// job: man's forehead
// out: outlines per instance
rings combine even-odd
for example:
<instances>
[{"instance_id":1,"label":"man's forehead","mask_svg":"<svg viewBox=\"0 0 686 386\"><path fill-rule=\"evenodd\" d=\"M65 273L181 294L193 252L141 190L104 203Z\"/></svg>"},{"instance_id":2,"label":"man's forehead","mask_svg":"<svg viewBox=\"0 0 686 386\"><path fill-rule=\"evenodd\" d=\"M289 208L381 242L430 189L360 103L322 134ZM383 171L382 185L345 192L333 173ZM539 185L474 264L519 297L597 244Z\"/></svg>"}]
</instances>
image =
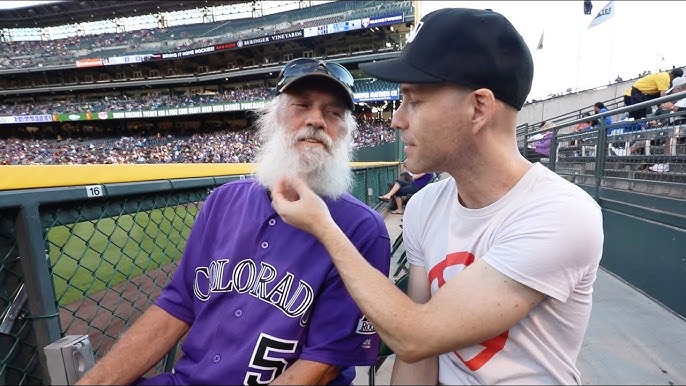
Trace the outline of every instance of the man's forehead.
<instances>
[{"instance_id":1,"label":"man's forehead","mask_svg":"<svg viewBox=\"0 0 686 386\"><path fill-rule=\"evenodd\" d=\"M294 87L283 92L291 98L296 98L320 101L328 105L332 105L339 106L346 109L346 104L341 93L326 87Z\"/></svg>"}]
</instances>

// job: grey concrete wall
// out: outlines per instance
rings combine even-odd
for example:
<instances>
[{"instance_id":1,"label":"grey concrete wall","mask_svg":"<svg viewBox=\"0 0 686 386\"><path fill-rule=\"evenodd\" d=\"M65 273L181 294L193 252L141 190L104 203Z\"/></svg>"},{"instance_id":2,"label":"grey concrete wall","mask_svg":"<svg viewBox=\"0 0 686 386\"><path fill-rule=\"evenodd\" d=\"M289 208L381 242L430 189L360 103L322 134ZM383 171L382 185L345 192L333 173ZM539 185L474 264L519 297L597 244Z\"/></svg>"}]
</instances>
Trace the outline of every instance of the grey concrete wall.
<instances>
[{"instance_id":1,"label":"grey concrete wall","mask_svg":"<svg viewBox=\"0 0 686 386\"><path fill-rule=\"evenodd\" d=\"M519 113L518 118L517 125L525 123L532 124L553 118L562 115L567 114L575 110L586 109L599 101L607 101L622 96L633 83L635 79L580 92L557 97L525 105Z\"/></svg>"}]
</instances>

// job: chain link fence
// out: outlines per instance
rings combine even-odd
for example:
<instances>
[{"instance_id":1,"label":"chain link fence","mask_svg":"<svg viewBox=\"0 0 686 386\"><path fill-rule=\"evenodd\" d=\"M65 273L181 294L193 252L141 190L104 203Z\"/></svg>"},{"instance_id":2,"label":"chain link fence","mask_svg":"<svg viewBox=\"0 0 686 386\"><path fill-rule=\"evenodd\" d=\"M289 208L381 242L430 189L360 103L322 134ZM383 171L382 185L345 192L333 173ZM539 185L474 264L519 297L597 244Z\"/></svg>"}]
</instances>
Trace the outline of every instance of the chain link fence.
<instances>
[{"instance_id":1,"label":"chain link fence","mask_svg":"<svg viewBox=\"0 0 686 386\"><path fill-rule=\"evenodd\" d=\"M49 190L35 189L32 196L16 195L12 203L11 192L0 201L0 384L47 384L42 361L42 347L63 336L88 334L97 361L104 355L126 329L149 307L172 276L182 255L188 235L203 202L215 187L239 176L219 180L212 178L189 179L163 188L155 182L102 185L103 196L87 198L86 187L57 188L61 194L56 196ZM353 196L373 207L380 188L396 178L398 167L393 165L354 169ZM13 207L36 205L34 224L39 229L32 234L38 252L25 257L37 261L27 265L23 251L31 250L23 233L16 230L17 224L24 225L22 210ZM34 302L47 293L51 295L46 307L37 312ZM152 375L163 370L164 359L146 375ZM46 282L48 290L40 291L40 284ZM36 334L38 328L54 331ZM38 319L48 323L47 327L37 324ZM40 274L40 265L45 267L44 276ZM37 280L28 280L37 275Z\"/></svg>"}]
</instances>

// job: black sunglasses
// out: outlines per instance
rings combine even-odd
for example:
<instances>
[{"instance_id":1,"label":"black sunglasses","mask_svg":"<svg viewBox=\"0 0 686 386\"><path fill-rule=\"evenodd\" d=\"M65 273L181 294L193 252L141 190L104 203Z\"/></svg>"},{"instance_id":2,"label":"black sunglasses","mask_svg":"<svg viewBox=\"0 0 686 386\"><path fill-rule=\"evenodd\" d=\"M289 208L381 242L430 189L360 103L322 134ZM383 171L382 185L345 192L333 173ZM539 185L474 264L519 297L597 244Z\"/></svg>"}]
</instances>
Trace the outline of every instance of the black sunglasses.
<instances>
[{"instance_id":1,"label":"black sunglasses","mask_svg":"<svg viewBox=\"0 0 686 386\"><path fill-rule=\"evenodd\" d=\"M327 74L331 76L347 86L352 90L353 89L354 81L352 76L348 70L340 64L332 62L326 62L314 59L306 58L299 58L287 63L281 72L278 79L277 86L277 90L281 88L290 78L318 72Z\"/></svg>"}]
</instances>

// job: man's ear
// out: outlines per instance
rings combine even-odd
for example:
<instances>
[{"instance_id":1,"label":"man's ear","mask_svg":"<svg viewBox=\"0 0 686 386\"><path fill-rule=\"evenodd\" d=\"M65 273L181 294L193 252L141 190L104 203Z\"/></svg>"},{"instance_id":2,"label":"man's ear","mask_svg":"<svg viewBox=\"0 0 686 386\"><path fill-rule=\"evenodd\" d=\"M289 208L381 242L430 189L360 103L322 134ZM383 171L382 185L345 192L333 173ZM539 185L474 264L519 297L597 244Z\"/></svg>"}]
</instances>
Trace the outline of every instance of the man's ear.
<instances>
[{"instance_id":1,"label":"man's ear","mask_svg":"<svg viewBox=\"0 0 686 386\"><path fill-rule=\"evenodd\" d=\"M483 88L472 91L473 107L473 113L471 119L474 134L476 134L491 121L495 111L496 105L496 100L492 91L488 89Z\"/></svg>"}]
</instances>

